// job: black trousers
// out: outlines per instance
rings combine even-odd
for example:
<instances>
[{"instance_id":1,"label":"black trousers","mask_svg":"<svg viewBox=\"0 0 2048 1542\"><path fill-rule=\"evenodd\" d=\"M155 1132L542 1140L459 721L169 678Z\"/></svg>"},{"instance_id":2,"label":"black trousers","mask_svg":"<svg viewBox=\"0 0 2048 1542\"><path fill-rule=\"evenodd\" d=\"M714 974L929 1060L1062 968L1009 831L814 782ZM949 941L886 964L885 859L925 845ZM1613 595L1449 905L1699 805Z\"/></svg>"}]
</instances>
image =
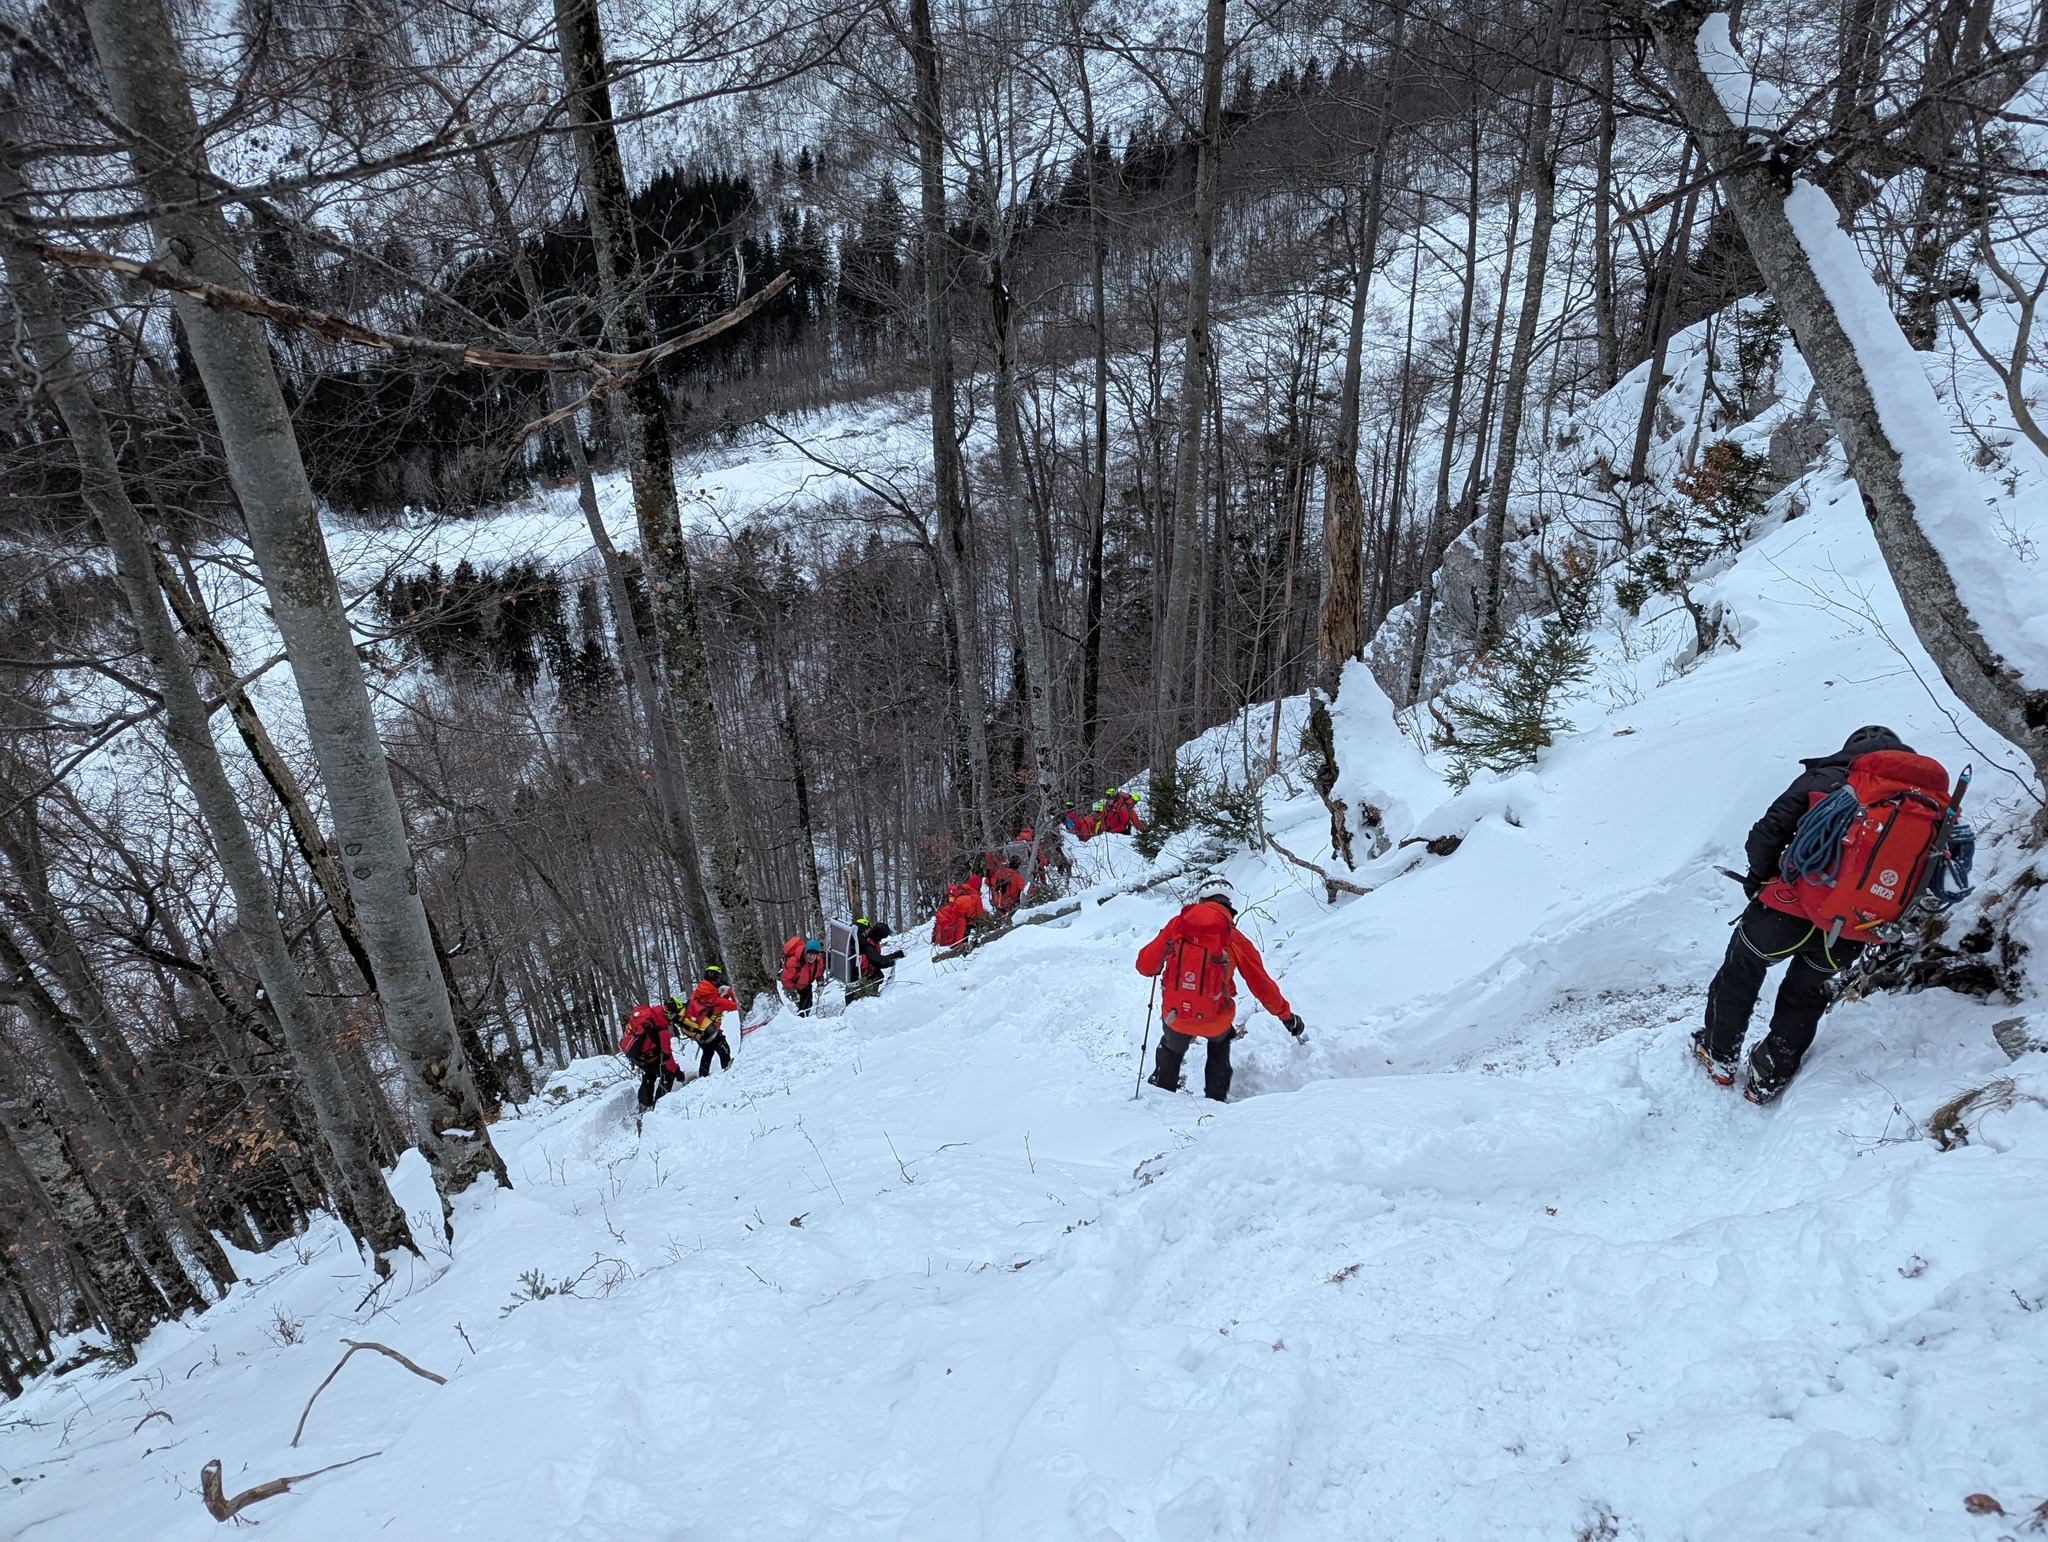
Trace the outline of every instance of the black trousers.
<instances>
[{"instance_id":1,"label":"black trousers","mask_svg":"<svg viewBox=\"0 0 2048 1542\"><path fill-rule=\"evenodd\" d=\"M1781 961L1789 961L1785 979L1778 990L1767 1035L1755 1052L1773 1074L1790 1075L1813 1043L1819 1021L1829 1003L1829 981L1863 950L1860 943L1838 939L1830 949L1823 932L1806 921L1752 901L1736 925L1726 955L1709 988L1705 1017L1709 1050L1718 1060L1731 1061L1738 1056L1769 968Z\"/></svg>"},{"instance_id":2,"label":"black trousers","mask_svg":"<svg viewBox=\"0 0 2048 1542\"><path fill-rule=\"evenodd\" d=\"M732 1052L725 1034L722 1029L701 1043L699 1078L709 1074L714 1055L719 1059L721 1069L729 1069L732 1059Z\"/></svg>"},{"instance_id":3,"label":"black trousers","mask_svg":"<svg viewBox=\"0 0 2048 1542\"><path fill-rule=\"evenodd\" d=\"M1217 1101L1226 1101L1232 1080L1231 1045L1234 1030L1228 1030L1206 1040L1208 1046L1204 1078L1204 1089L1207 1097ZM1191 1045L1198 1041L1195 1036L1180 1033L1170 1028L1163 1028L1156 1054L1154 1084L1171 1089L1179 1086L1184 1059Z\"/></svg>"},{"instance_id":4,"label":"black trousers","mask_svg":"<svg viewBox=\"0 0 2048 1542\"><path fill-rule=\"evenodd\" d=\"M643 1111L651 1108L674 1087L677 1078L674 1073L668 1072L660 1065L644 1068L638 1092L638 1107Z\"/></svg>"},{"instance_id":5,"label":"black trousers","mask_svg":"<svg viewBox=\"0 0 2048 1542\"><path fill-rule=\"evenodd\" d=\"M815 989L815 984L805 984L794 991L795 1008L799 1016L808 1016L812 1009Z\"/></svg>"}]
</instances>

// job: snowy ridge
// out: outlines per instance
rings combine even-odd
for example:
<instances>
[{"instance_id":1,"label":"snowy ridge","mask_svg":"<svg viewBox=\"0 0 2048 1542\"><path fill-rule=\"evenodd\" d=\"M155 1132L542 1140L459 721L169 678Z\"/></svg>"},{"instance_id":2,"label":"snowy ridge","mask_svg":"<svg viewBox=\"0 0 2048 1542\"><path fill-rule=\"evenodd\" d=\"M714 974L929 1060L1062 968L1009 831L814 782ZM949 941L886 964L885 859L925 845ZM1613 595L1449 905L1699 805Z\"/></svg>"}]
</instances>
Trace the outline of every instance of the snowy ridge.
<instances>
[{"instance_id":1,"label":"snowy ridge","mask_svg":"<svg viewBox=\"0 0 2048 1542\"><path fill-rule=\"evenodd\" d=\"M203 1461L221 1458L229 1491L374 1451L384 1454L252 1508L271 1537L942 1538L1997 1537L2013 1525L1964 1514L1964 1495L1988 1491L2016 1515L2048 1498L2039 1449L2048 1336L2048 1060L2005 1061L1988 1029L2015 1010L1936 992L1842 1003L1783 1103L1761 1112L1704 1080L1684 1046L1736 904L1713 872L1803 756L1877 720L1953 768L1975 759L1979 829L2011 829L2031 806L2011 753L1949 698L1911 637L1851 491L1825 466L1779 499L1800 505L1711 583L1742 640L1680 671L1684 617L1603 622L1598 683L1572 707L1577 728L1533 769L1449 796L1412 738L1348 683L1337 723L1349 789L1381 800L1393 849L1353 875L1374 892L1328 905L1313 874L1245 853L1228 862L1252 934L1311 1031L1305 1049L1255 1014L1231 1106L1133 1089L1147 993L1130 957L1176 907L1175 885L1115 897L940 964L919 935L882 999L749 1035L732 1072L672 1094L634 1135L622 1069L584 1061L494 1131L516 1187L461 1202L455 1244L381 1291L332 1230L239 1265L249 1283L204 1317L157 1330L133 1371L47 1380L11 1407L4 1452L14 1536L216 1537L194 1488ZM375 1356L358 1356L316 1403L298 1450L289 1434L344 1337L378 1339L450 1379L438 1388ZM1268 784L1268 825L1293 850L1330 862L1323 805ZM2009 1077L1956 1151L1926 1138L1936 1105ZM1096 896L1158 870L1113 836L1083 853ZM1996 844L1979 859L1986 893L2011 884L2022 859ZM431 1212L424 1170L409 1157L398 1177L409 1210ZM1248 729L1230 724L1202 746L1228 766ZM1401 839L1459 833L1449 856Z\"/></svg>"}]
</instances>

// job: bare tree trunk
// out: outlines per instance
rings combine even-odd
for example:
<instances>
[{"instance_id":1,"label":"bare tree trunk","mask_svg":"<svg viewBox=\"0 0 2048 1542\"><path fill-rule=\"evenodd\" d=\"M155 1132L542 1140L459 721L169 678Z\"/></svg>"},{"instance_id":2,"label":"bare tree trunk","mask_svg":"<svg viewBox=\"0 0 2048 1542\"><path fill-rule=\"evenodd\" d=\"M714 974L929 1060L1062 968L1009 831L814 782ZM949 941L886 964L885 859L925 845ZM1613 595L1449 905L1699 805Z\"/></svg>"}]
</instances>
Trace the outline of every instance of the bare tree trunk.
<instances>
[{"instance_id":1,"label":"bare tree trunk","mask_svg":"<svg viewBox=\"0 0 2048 1542\"><path fill-rule=\"evenodd\" d=\"M260 322L179 296L174 301L220 429L227 466L299 690L393 1044L413 1105L418 1138L445 1204L486 1173L507 1181L465 1059L421 904L411 851L310 487ZM167 259L227 288L246 288L230 229L189 162L203 143L180 56L161 0L86 0L87 19L116 112L134 133L129 153L158 212L152 224Z\"/></svg>"},{"instance_id":2,"label":"bare tree trunk","mask_svg":"<svg viewBox=\"0 0 2048 1542\"><path fill-rule=\"evenodd\" d=\"M1226 0L1206 0L1202 102L1190 237L1187 317L1175 452L1170 576L1159 652L1149 796L1151 816L1156 826L1171 829L1179 817L1177 758L1182 739L1183 688L1190 649L1190 623L1197 575L1202 566L1199 546L1201 462L1211 360L1210 303L1220 175Z\"/></svg>"},{"instance_id":3,"label":"bare tree trunk","mask_svg":"<svg viewBox=\"0 0 2048 1542\"><path fill-rule=\"evenodd\" d=\"M708 659L676 500L665 395L656 366L640 369L623 391L631 479L651 602L672 704L680 722L687 790L723 959L740 999L747 1002L772 988L738 838L727 761L714 706ZM612 119L608 66L594 0L554 0L567 106L610 329L622 352L651 347L655 333L644 292L631 203Z\"/></svg>"},{"instance_id":4,"label":"bare tree trunk","mask_svg":"<svg viewBox=\"0 0 2048 1542\"><path fill-rule=\"evenodd\" d=\"M1395 71L1401 56L1403 13L1397 13L1395 38L1383 68L1376 111L1371 173L1364 193L1361 230L1353 250L1353 279L1342 380L1331 452L1325 468L1323 593L1318 628L1319 674L1317 687L1334 698L1344 662L1363 656L1364 514L1358 467L1363 337L1383 215L1385 165Z\"/></svg>"},{"instance_id":5,"label":"bare tree trunk","mask_svg":"<svg viewBox=\"0 0 2048 1542\"><path fill-rule=\"evenodd\" d=\"M1914 502L1902 479L1900 454L1887 435L1864 368L1786 212L1787 188L1770 167L1750 156L1746 133L1734 125L1699 62L1696 36L1713 7L1701 0L1682 0L1661 8L1645 7L1639 13L1650 29L1676 105L1710 165L1817 384L1864 500L1871 526L1914 631L1947 683L1967 707L2027 754L2038 778L2048 784L2048 739L2039 726L2048 715L2048 692L2033 688L1991 648L1958 592L1946 563L1920 526Z\"/></svg>"},{"instance_id":6,"label":"bare tree trunk","mask_svg":"<svg viewBox=\"0 0 2048 1542\"><path fill-rule=\"evenodd\" d=\"M1530 114L1525 174L1534 194L1530 244L1512 353L1502 389L1501 420L1486 510L1483 551L1483 587L1479 631L1481 647L1490 646L1497 636L1503 550L1511 488L1517 462L1529 373L1532 367L1536 332L1541 311L1555 212L1556 171L1549 146L1558 48L1555 40L1562 32L1561 18L1552 16L1545 27L1546 41Z\"/></svg>"},{"instance_id":7,"label":"bare tree trunk","mask_svg":"<svg viewBox=\"0 0 2048 1542\"><path fill-rule=\"evenodd\" d=\"M990 262L989 283L996 348L994 395L999 475L1016 571L1017 599L1013 618L1025 664L1026 693L1038 797L1034 831L1049 830L1059 783L1058 746L1053 731L1052 672L1044 618L1044 570L1036 523L1024 487L1022 431L1018 401L1016 321L999 251ZM998 232L990 237L999 244L1005 238Z\"/></svg>"},{"instance_id":8,"label":"bare tree trunk","mask_svg":"<svg viewBox=\"0 0 2048 1542\"><path fill-rule=\"evenodd\" d=\"M1619 379L1611 218L1613 191L1613 154L1616 122L1613 37L1603 33L1601 45L1600 106L1593 205L1593 304L1596 340L1596 386L1601 392L1611 388Z\"/></svg>"},{"instance_id":9,"label":"bare tree trunk","mask_svg":"<svg viewBox=\"0 0 2048 1542\"><path fill-rule=\"evenodd\" d=\"M1654 430L1656 408L1666 379L1664 371L1677 310L1678 289L1686 266L1697 207L1698 186L1691 186L1674 215L1661 267L1661 282L1652 297L1649 369L1626 479L1631 485L1643 483L1647 475L1647 457ZM1680 164L1679 183L1691 181L1691 144Z\"/></svg>"},{"instance_id":10,"label":"bare tree trunk","mask_svg":"<svg viewBox=\"0 0 2048 1542\"><path fill-rule=\"evenodd\" d=\"M638 621L626 565L605 527L576 416L571 415L557 425L557 436L577 480L579 505L601 561L620 654L641 709L663 830L679 877L685 922L696 947L707 957L716 950L718 938L702 876L700 854L677 772L664 695L659 691ZM509 201L488 151L478 149L474 160L496 231L500 249L512 267L524 297L537 347L548 348L554 343L543 291L516 226ZM552 371L547 377L550 412L562 412L572 403L570 379Z\"/></svg>"},{"instance_id":11,"label":"bare tree trunk","mask_svg":"<svg viewBox=\"0 0 2048 1542\"><path fill-rule=\"evenodd\" d=\"M157 583L155 546L122 485L114 448L40 261L9 242L4 257L14 301L28 331L39 375L59 408L79 463L81 496L113 551L119 580L165 709L165 737L179 761L236 902L238 926L289 1044L298 1073L366 1241L379 1256L399 1248L417 1251L402 1211L358 1136L338 1067L328 1043L329 1028L305 988L279 921L272 887L210 732L208 713ZM23 193L11 165L0 163L0 201L17 202Z\"/></svg>"},{"instance_id":12,"label":"bare tree trunk","mask_svg":"<svg viewBox=\"0 0 2048 1542\"><path fill-rule=\"evenodd\" d=\"M1098 154L1092 85L1087 68L1087 51L1077 15L1074 48L1077 75L1081 91L1088 171L1087 190L1090 246L1090 308L1093 337L1093 458L1089 536L1084 575L1081 739L1085 786L1099 785L1105 778L1097 756L1102 638L1104 555L1108 493L1109 347L1106 312L1107 227L1101 183L1101 158Z\"/></svg>"},{"instance_id":13,"label":"bare tree trunk","mask_svg":"<svg viewBox=\"0 0 2048 1542\"><path fill-rule=\"evenodd\" d=\"M1450 474L1458 440L1477 278L1477 249L1481 170L1478 114L1475 108L1470 122L1466 246L1461 302L1453 356L1451 382L1431 515L1425 533L1417 614L1406 684L1406 701L1411 704L1420 699L1430 637L1439 563L1450 537Z\"/></svg>"},{"instance_id":14,"label":"bare tree trunk","mask_svg":"<svg viewBox=\"0 0 2048 1542\"><path fill-rule=\"evenodd\" d=\"M121 1226L87 1180L79 1162L41 1102L19 1086L6 1066L0 1063L0 1125L8 1144L37 1185L39 1196L74 1247L84 1270L78 1283L109 1335L125 1354L146 1337L154 1323L166 1316L166 1303L129 1250Z\"/></svg>"},{"instance_id":15,"label":"bare tree trunk","mask_svg":"<svg viewBox=\"0 0 2048 1542\"><path fill-rule=\"evenodd\" d=\"M986 686L982 675L979 610L969 546L968 518L963 498L955 398L950 302L952 245L946 225L945 142L939 53L928 0L909 0L907 8L920 179L920 216L938 557L954 629L958 692L972 778L967 823L978 831L984 851L997 845L988 741Z\"/></svg>"}]
</instances>

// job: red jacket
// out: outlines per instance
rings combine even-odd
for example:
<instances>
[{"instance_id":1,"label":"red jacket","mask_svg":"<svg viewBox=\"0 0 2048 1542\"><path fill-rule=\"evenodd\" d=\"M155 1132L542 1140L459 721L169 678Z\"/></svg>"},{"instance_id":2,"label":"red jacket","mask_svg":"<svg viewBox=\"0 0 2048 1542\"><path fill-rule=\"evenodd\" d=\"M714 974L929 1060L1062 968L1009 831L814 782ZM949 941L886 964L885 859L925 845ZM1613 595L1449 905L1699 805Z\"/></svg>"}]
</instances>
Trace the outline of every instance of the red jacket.
<instances>
[{"instance_id":1,"label":"red jacket","mask_svg":"<svg viewBox=\"0 0 2048 1542\"><path fill-rule=\"evenodd\" d=\"M931 934L931 943L940 948L954 947L964 941L967 935L970 917L964 899L956 896L940 907L935 917Z\"/></svg>"},{"instance_id":2,"label":"red jacket","mask_svg":"<svg viewBox=\"0 0 2048 1542\"><path fill-rule=\"evenodd\" d=\"M825 960L822 951L800 948L793 954L787 955L780 977L783 986L792 991L798 991L817 982L825 972Z\"/></svg>"},{"instance_id":3,"label":"red jacket","mask_svg":"<svg viewBox=\"0 0 2048 1542\"><path fill-rule=\"evenodd\" d=\"M718 1032L723 1011L739 1011L739 1004L728 988L715 984L707 978L697 983L685 1005L683 1031L693 1039L702 1040Z\"/></svg>"},{"instance_id":4,"label":"red jacket","mask_svg":"<svg viewBox=\"0 0 2048 1542\"><path fill-rule=\"evenodd\" d=\"M990 901L995 909L1006 912L1015 906L1022 894L1025 885L1023 875L1014 868L992 859L989 874Z\"/></svg>"},{"instance_id":5,"label":"red jacket","mask_svg":"<svg viewBox=\"0 0 2048 1542\"><path fill-rule=\"evenodd\" d=\"M660 1067L672 1075L680 1073L673 1058L671 1029L666 1009L661 1004L644 1004L635 1008L629 1019L628 1029L621 1039L621 1050L631 1055L631 1048L637 1039L651 1034L659 1045ZM635 1057L635 1064L645 1068L647 1063Z\"/></svg>"},{"instance_id":6,"label":"red jacket","mask_svg":"<svg viewBox=\"0 0 2048 1542\"><path fill-rule=\"evenodd\" d=\"M1198 902L1183 909L1137 954L1136 968L1143 976L1156 977L1171 963L1161 988L1162 1021L1179 1033L1206 1038L1216 1037L1233 1027L1235 1011L1234 973L1241 973L1258 1002L1282 1021L1293 1015L1291 1007L1265 969L1256 947L1236 927L1228 910L1212 902Z\"/></svg>"}]
</instances>

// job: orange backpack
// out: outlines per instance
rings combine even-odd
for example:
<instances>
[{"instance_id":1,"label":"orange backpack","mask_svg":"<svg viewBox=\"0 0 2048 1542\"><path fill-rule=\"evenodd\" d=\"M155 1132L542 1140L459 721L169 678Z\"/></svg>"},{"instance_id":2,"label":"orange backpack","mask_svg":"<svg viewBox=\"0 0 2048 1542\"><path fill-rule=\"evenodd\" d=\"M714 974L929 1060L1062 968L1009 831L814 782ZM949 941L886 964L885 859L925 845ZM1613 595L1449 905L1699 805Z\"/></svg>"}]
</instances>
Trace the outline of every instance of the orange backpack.
<instances>
[{"instance_id":1,"label":"orange backpack","mask_svg":"<svg viewBox=\"0 0 2048 1542\"><path fill-rule=\"evenodd\" d=\"M1847 935L1851 941L1887 940L1884 933L1922 893L1937 858L1946 854L1956 813L1945 768L1930 758L1898 750L1880 750L1860 756L1850 764L1845 786L1817 800L1802 818L1781 862L1781 872L1800 910L1831 939Z\"/></svg>"}]
</instances>

